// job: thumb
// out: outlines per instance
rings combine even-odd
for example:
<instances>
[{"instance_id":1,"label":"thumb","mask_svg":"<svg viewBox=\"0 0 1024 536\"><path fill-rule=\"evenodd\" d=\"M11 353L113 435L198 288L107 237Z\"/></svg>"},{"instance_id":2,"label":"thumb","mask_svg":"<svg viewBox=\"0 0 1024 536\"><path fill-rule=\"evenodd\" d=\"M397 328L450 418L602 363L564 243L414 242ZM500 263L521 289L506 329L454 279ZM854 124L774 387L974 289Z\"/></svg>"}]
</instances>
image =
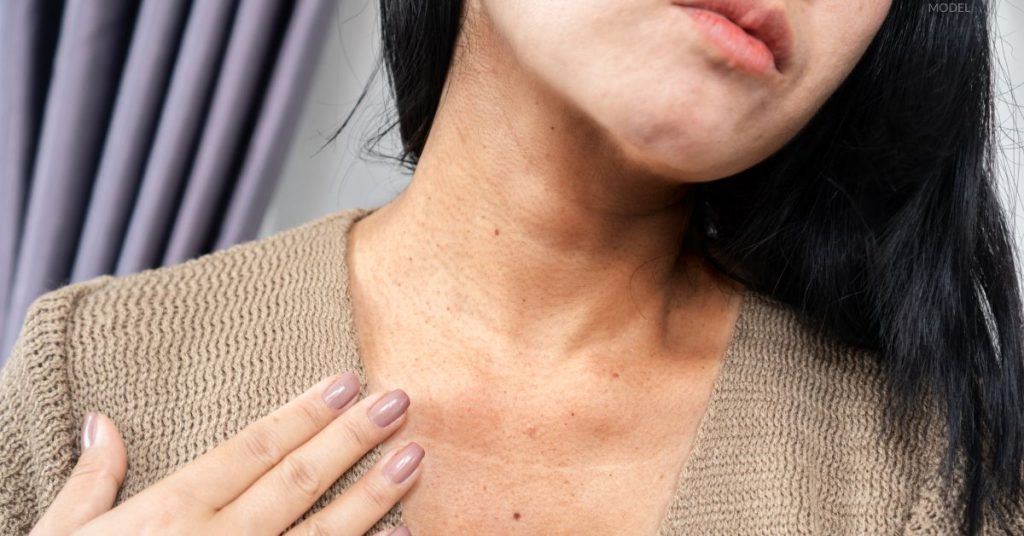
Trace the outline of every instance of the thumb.
<instances>
[{"instance_id":1,"label":"thumb","mask_svg":"<svg viewBox=\"0 0 1024 536\"><path fill-rule=\"evenodd\" d=\"M112 421L100 413L90 412L84 419L81 430L81 454L69 478L31 533L35 535L64 535L76 530L97 517L110 510L125 477L127 462L124 444L116 427Z\"/></svg>"}]
</instances>

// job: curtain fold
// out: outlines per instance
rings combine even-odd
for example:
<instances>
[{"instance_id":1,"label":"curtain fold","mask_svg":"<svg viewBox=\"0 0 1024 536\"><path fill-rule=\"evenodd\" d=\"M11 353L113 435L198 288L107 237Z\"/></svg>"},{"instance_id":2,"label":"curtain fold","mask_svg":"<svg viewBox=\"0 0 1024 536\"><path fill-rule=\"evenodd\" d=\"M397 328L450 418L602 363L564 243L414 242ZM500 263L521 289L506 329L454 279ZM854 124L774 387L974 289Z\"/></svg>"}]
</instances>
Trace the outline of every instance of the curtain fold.
<instances>
[{"instance_id":1,"label":"curtain fold","mask_svg":"<svg viewBox=\"0 0 1024 536\"><path fill-rule=\"evenodd\" d=\"M109 131L93 189L75 260L71 281L81 281L113 271L138 187L140 177L160 113L160 109L188 6L184 1L147 1L142 5L134 31Z\"/></svg>"},{"instance_id":2,"label":"curtain fold","mask_svg":"<svg viewBox=\"0 0 1024 536\"><path fill-rule=\"evenodd\" d=\"M0 358L6 359L18 335L28 306L41 294L67 283L110 273L122 275L183 261L254 237L279 175L337 0L0 0L0 301Z\"/></svg>"},{"instance_id":3,"label":"curtain fold","mask_svg":"<svg viewBox=\"0 0 1024 536\"><path fill-rule=\"evenodd\" d=\"M31 183L18 250L4 341L15 338L27 308L36 297L68 279L88 196L105 132L124 53L124 39L130 26L131 11L128 0L69 0L65 5L50 85L31 178Z\"/></svg>"},{"instance_id":4,"label":"curtain fold","mask_svg":"<svg viewBox=\"0 0 1024 536\"><path fill-rule=\"evenodd\" d=\"M217 216L215 212L231 180L230 172L236 161L231 156L238 154L240 147L244 147L244 137L247 120L251 115L264 70L273 58L267 56L274 51L272 47L283 4L280 0L262 0L258 2L242 2L225 56L224 62L193 166L171 236L163 258L163 264L174 264L196 256L203 250Z\"/></svg>"},{"instance_id":5,"label":"curtain fold","mask_svg":"<svg viewBox=\"0 0 1024 536\"><path fill-rule=\"evenodd\" d=\"M289 26L258 122L235 188L228 204L214 249L222 249L237 243L250 240L257 236L262 216L268 208L273 192L276 178L280 173L284 164L288 147L287 141L292 138L299 118L302 96L307 94L322 49L320 42L329 30L330 15L335 0L307 0L298 5Z\"/></svg>"},{"instance_id":6,"label":"curtain fold","mask_svg":"<svg viewBox=\"0 0 1024 536\"><path fill-rule=\"evenodd\" d=\"M212 93L224 45L230 32L234 5L232 1L196 1L190 15L151 153L147 162L137 198L115 271L117 275L125 275L158 266L160 262L189 170L209 98Z\"/></svg>"},{"instance_id":7,"label":"curtain fold","mask_svg":"<svg viewBox=\"0 0 1024 536\"><path fill-rule=\"evenodd\" d=\"M51 57L55 42L56 29L48 28L41 21L60 16L59 2L32 0L7 0L0 12L0 106L0 198L0 341L5 331L8 304L14 278L16 257L36 142L50 71L47 59Z\"/></svg>"}]
</instances>

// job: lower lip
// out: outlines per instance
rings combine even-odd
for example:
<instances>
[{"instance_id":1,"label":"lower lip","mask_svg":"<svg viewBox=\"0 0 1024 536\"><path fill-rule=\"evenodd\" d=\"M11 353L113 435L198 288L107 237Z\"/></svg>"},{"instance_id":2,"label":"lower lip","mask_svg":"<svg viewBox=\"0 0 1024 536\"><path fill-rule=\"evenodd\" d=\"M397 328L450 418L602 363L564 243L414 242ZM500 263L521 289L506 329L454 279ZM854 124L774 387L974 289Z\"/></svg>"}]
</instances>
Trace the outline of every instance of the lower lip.
<instances>
[{"instance_id":1,"label":"lower lip","mask_svg":"<svg viewBox=\"0 0 1024 536\"><path fill-rule=\"evenodd\" d=\"M704 37L716 45L725 56L731 65L754 74L763 75L777 72L774 55L764 42L754 37L727 18L711 10L681 6L697 24L697 27Z\"/></svg>"}]
</instances>

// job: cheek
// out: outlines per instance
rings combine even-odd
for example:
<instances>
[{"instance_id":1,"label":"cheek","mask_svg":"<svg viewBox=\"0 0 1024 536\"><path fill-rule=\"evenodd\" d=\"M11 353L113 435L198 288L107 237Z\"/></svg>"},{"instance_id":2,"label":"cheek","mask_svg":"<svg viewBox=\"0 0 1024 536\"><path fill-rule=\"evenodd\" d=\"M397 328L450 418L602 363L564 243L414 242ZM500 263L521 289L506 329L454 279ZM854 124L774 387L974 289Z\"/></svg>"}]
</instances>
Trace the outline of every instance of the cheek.
<instances>
[{"instance_id":1,"label":"cheek","mask_svg":"<svg viewBox=\"0 0 1024 536\"><path fill-rule=\"evenodd\" d=\"M819 9L808 9L798 14L801 18L803 56L797 73L798 83L794 86L791 101L808 103L797 111L799 115L809 118L840 85L855 67L877 33L890 8L890 0L852 0L841 3L822 4Z\"/></svg>"},{"instance_id":2,"label":"cheek","mask_svg":"<svg viewBox=\"0 0 1024 536\"><path fill-rule=\"evenodd\" d=\"M539 76L547 83L559 84L576 80L582 82L581 76L600 74L607 81L607 75L614 69L621 69L643 53L651 49L650 43L640 37L652 35L656 21L651 21L649 3L636 0L619 0L596 3L591 0L481 0L487 17L500 37L509 47L519 66Z\"/></svg>"}]
</instances>

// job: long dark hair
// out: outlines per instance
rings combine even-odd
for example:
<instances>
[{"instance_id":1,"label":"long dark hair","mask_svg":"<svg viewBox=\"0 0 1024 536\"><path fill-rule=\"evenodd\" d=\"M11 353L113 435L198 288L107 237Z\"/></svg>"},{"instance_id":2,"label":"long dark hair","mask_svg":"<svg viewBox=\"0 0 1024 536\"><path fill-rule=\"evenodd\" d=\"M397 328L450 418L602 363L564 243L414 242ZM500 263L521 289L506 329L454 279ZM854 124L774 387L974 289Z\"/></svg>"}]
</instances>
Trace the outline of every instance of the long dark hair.
<instances>
[{"instance_id":1,"label":"long dark hair","mask_svg":"<svg viewBox=\"0 0 1024 536\"><path fill-rule=\"evenodd\" d=\"M994 103L987 1L974 0L958 13L939 13L932 2L894 0L887 18L855 69L802 131L772 157L735 176L697 186L691 231L699 233L704 254L724 273L792 307L844 342L877 351L896 402L890 419L924 403L936 403L945 416L947 446L942 472L948 479L959 461L964 470L964 532L976 534L996 498L1020 499L1024 451L1024 323L1011 238L994 187ZM436 112L459 29L461 0L381 0L382 52L396 106L395 121L378 135L398 125L402 142L401 163L413 169L421 153Z\"/></svg>"}]
</instances>

